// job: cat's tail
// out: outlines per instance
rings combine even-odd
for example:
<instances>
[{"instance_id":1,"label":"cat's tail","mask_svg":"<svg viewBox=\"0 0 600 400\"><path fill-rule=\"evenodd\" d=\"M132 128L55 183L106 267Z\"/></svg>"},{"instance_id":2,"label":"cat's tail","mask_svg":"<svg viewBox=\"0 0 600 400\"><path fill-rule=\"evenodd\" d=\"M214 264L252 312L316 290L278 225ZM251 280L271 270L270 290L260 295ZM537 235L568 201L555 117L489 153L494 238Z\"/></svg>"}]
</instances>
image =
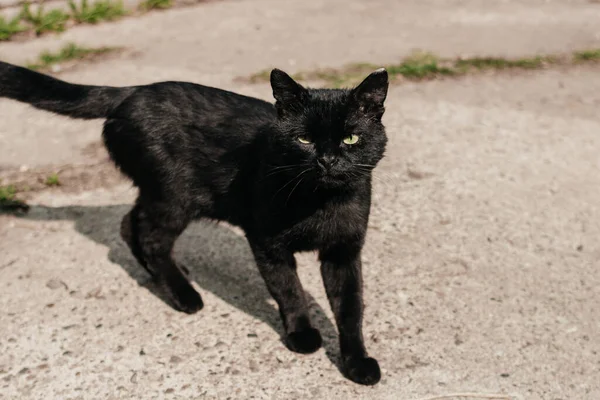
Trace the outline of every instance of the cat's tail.
<instances>
[{"instance_id":1,"label":"cat's tail","mask_svg":"<svg viewBox=\"0 0 600 400\"><path fill-rule=\"evenodd\" d=\"M6 63L0 61L0 97L5 97L29 104L40 109L74 118L85 119L105 118L127 97L136 90L132 87L122 88L71 84L31 70Z\"/></svg>"}]
</instances>

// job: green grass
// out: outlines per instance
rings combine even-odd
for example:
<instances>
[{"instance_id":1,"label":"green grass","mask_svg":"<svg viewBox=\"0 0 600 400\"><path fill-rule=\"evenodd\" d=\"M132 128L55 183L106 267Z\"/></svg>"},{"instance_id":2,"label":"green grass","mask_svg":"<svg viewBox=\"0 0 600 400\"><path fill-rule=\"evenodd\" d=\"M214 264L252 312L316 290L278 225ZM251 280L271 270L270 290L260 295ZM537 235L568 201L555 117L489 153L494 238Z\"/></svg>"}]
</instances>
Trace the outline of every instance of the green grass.
<instances>
[{"instance_id":1,"label":"green grass","mask_svg":"<svg viewBox=\"0 0 600 400\"><path fill-rule=\"evenodd\" d=\"M354 84L357 76L361 76L367 71L372 71L377 68L371 64L361 63L355 63L346 66L343 70L327 69L322 69L310 72L302 73L298 73L291 76L296 80L305 81L321 81L328 82L329 86L336 88L348 86Z\"/></svg>"},{"instance_id":2,"label":"green grass","mask_svg":"<svg viewBox=\"0 0 600 400\"><path fill-rule=\"evenodd\" d=\"M392 82L401 79L416 81L432 79L444 76L458 76L485 71L520 70L536 70L544 68L550 65L572 65L576 63L600 61L600 49L594 49L576 52L569 55L543 55L513 59L497 57L474 57L458 59L441 59L430 53L417 52L404 59L399 63L385 66ZM353 86L359 83L367 75L381 66L364 63L360 64L351 64L338 69L322 69L297 73L291 76L297 80L310 82L317 81L322 82L328 87L336 88ZM263 70L244 79L250 83L269 82L270 70Z\"/></svg>"},{"instance_id":3,"label":"green grass","mask_svg":"<svg viewBox=\"0 0 600 400\"><path fill-rule=\"evenodd\" d=\"M473 68L481 70L488 69L498 70L509 69L539 69L548 64L552 64L557 62L559 58L552 56L538 56L530 58L511 59L488 57L477 57L464 59L460 59L455 62L454 67L458 69Z\"/></svg>"},{"instance_id":4,"label":"green grass","mask_svg":"<svg viewBox=\"0 0 600 400\"><path fill-rule=\"evenodd\" d=\"M68 61L82 59L95 55L105 54L119 49L110 47L92 48L81 47L75 44L71 43L63 47L62 49L55 53L45 51L41 54L36 62L28 64L27 68L34 70L46 69L58 63Z\"/></svg>"},{"instance_id":5,"label":"green grass","mask_svg":"<svg viewBox=\"0 0 600 400\"><path fill-rule=\"evenodd\" d=\"M9 40L13 35L22 32L28 29L21 24L21 17L20 15L12 19L8 20L4 16L0 15L0 41Z\"/></svg>"},{"instance_id":6,"label":"green grass","mask_svg":"<svg viewBox=\"0 0 600 400\"><path fill-rule=\"evenodd\" d=\"M76 22L81 23L95 24L102 21L113 21L127 14L122 1L101 0L97 1L90 5L87 0L82 0L78 6L74 0L70 0L69 5L72 17Z\"/></svg>"},{"instance_id":7,"label":"green grass","mask_svg":"<svg viewBox=\"0 0 600 400\"><path fill-rule=\"evenodd\" d=\"M246 80L250 83L257 83L266 82L270 81L270 76L271 70L263 70L248 76Z\"/></svg>"},{"instance_id":8,"label":"green grass","mask_svg":"<svg viewBox=\"0 0 600 400\"><path fill-rule=\"evenodd\" d=\"M7 186L0 186L0 210L4 209L7 210L18 210L25 211L29 208L27 204L23 201L16 198L17 190L14 185L9 185Z\"/></svg>"},{"instance_id":9,"label":"green grass","mask_svg":"<svg viewBox=\"0 0 600 400\"><path fill-rule=\"evenodd\" d=\"M589 61L599 61L600 59L600 49L591 49L593 50L588 50L576 52L575 51L574 56L575 60L580 62Z\"/></svg>"},{"instance_id":10,"label":"green grass","mask_svg":"<svg viewBox=\"0 0 600 400\"><path fill-rule=\"evenodd\" d=\"M48 176L45 183L48 186L60 186L60 181L58 176L59 175L55 173Z\"/></svg>"},{"instance_id":11,"label":"green grass","mask_svg":"<svg viewBox=\"0 0 600 400\"><path fill-rule=\"evenodd\" d=\"M62 32L66 30L69 23L94 24L104 21L113 21L129 14L122 0L99 0L92 2L92 0L69 0L70 11L66 12L59 9L45 11L42 1L34 12L30 3L26 1L22 6L21 12L17 17L10 19L0 15L0 41L10 40L14 35L24 31L34 31L37 36L50 32ZM167 9L173 6L173 0L140 0L139 9L147 11L154 9Z\"/></svg>"},{"instance_id":12,"label":"green grass","mask_svg":"<svg viewBox=\"0 0 600 400\"><path fill-rule=\"evenodd\" d=\"M451 75L455 73L454 69L439 65L441 62L439 58L430 53L425 53L417 52L405 59L399 64L395 65L391 65L386 68L390 76L402 76L408 79L417 80L431 78L441 75Z\"/></svg>"},{"instance_id":13,"label":"green grass","mask_svg":"<svg viewBox=\"0 0 600 400\"><path fill-rule=\"evenodd\" d=\"M6 186L1 186L0 189L0 202L4 202L14 200L14 199L16 195L16 189L13 185L10 185Z\"/></svg>"},{"instance_id":14,"label":"green grass","mask_svg":"<svg viewBox=\"0 0 600 400\"><path fill-rule=\"evenodd\" d=\"M21 17L22 21L26 22L32 25L36 35L40 35L46 32L63 32L66 28L66 24L69 19L69 15L61 10L57 9L50 10L49 12L46 12L41 4L35 13L31 11L29 2L22 5Z\"/></svg>"},{"instance_id":15,"label":"green grass","mask_svg":"<svg viewBox=\"0 0 600 400\"><path fill-rule=\"evenodd\" d=\"M166 9L172 7L173 3L172 0L145 0L140 3L139 8L146 11L154 9Z\"/></svg>"},{"instance_id":16,"label":"green grass","mask_svg":"<svg viewBox=\"0 0 600 400\"><path fill-rule=\"evenodd\" d=\"M399 63L386 66L390 78L401 76L407 79L414 80L431 79L438 76L455 74L455 70L442 64L440 60L430 53L416 52ZM366 63L355 63L346 66L340 69L323 69L307 72L302 72L292 75L295 80L304 81L321 81L327 84L328 87L337 88L353 86L359 83L366 75L381 67L377 65ZM270 70L265 70L250 76L248 79L252 84L269 80L270 74Z\"/></svg>"}]
</instances>

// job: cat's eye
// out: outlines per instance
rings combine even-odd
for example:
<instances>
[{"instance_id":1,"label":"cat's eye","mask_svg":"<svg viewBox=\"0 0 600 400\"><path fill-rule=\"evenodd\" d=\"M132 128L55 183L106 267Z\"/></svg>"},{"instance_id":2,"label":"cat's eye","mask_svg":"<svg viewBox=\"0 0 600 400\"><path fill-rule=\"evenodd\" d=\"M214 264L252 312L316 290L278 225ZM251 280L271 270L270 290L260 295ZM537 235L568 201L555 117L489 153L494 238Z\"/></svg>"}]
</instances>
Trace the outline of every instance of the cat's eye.
<instances>
[{"instance_id":1,"label":"cat's eye","mask_svg":"<svg viewBox=\"0 0 600 400\"><path fill-rule=\"evenodd\" d=\"M359 136L354 134L349 136L348 136L343 139L343 143L347 145L352 145L357 143L359 139Z\"/></svg>"},{"instance_id":2,"label":"cat's eye","mask_svg":"<svg viewBox=\"0 0 600 400\"><path fill-rule=\"evenodd\" d=\"M300 143L305 144L310 144L311 142L309 138L308 140L308 138L304 136L301 136L297 138Z\"/></svg>"}]
</instances>

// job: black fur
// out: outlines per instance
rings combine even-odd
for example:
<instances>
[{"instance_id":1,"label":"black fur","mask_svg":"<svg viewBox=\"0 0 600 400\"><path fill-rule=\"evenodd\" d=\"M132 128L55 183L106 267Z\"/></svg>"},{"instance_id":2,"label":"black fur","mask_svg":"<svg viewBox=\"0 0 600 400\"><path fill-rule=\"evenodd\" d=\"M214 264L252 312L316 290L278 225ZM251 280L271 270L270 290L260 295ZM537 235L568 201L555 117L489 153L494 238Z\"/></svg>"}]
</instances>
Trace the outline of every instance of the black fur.
<instances>
[{"instance_id":1,"label":"black fur","mask_svg":"<svg viewBox=\"0 0 600 400\"><path fill-rule=\"evenodd\" d=\"M139 187L139 196L131 212L122 220L121 233L137 260L161 284L176 308L189 314L203 308L202 300L170 255L175 241L193 219L204 218L226 221L244 229L267 288L278 304L286 334L286 343L291 350L303 353L315 352L321 345L321 335L311 324L304 292L296 272L295 252L318 250L325 288L338 325L343 369L350 379L361 384L376 384L380 378L378 362L367 356L362 334L362 309L361 249L365 239L371 201L372 170L383 156L387 139L381 122L388 85L387 73L383 69L373 72L357 88L350 90L323 90L305 89L282 71L272 70L271 81L275 104L217 89L188 83L166 82L137 87L121 88L74 85L22 68L0 62L0 96L28 103L38 108L75 118L105 118L104 141L115 163Z\"/></svg>"}]
</instances>

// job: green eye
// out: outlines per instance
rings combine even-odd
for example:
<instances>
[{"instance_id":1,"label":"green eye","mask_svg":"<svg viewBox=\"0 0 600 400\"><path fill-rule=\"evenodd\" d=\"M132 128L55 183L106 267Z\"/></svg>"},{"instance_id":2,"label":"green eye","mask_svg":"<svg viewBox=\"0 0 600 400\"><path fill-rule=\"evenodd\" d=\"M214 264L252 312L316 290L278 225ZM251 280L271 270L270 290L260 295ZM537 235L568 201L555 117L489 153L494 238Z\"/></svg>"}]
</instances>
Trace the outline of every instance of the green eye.
<instances>
[{"instance_id":1,"label":"green eye","mask_svg":"<svg viewBox=\"0 0 600 400\"><path fill-rule=\"evenodd\" d=\"M343 142L347 145L352 145L357 143L359 139L359 136L357 135L350 135L352 136L345 137L343 140Z\"/></svg>"},{"instance_id":2,"label":"green eye","mask_svg":"<svg viewBox=\"0 0 600 400\"><path fill-rule=\"evenodd\" d=\"M298 137L298 141L303 144L309 144L312 142L306 137L300 136L302 137Z\"/></svg>"}]
</instances>

